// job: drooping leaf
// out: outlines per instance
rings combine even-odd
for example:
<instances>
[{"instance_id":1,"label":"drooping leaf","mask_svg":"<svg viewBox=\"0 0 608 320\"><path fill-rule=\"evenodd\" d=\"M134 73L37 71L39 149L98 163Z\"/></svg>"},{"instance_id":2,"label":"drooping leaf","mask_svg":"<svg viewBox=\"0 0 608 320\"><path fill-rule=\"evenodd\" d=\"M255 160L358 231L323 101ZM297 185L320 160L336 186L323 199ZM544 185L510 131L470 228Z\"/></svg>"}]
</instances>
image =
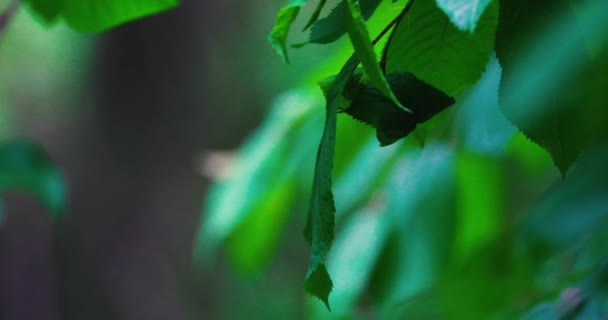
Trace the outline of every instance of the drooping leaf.
<instances>
[{"instance_id":1,"label":"drooping leaf","mask_svg":"<svg viewBox=\"0 0 608 320\"><path fill-rule=\"evenodd\" d=\"M437 4L445 13L456 27L463 31L474 32L476 28L477 23L487 7L493 0L436 0Z\"/></svg>"},{"instance_id":2,"label":"drooping leaf","mask_svg":"<svg viewBox=\"0 0 608 320\"><path fill-rule=\"evenodd\" d=\"M290 0L289 4L280 9L276 16L276 20L271 32L268 37L268 40L272 46L278 53L281 56L285 63L289 63L289 61L286 44L290 28L298 15L301 8L306 2L305 0Z\"/></svg>"},{"instance_id":3,"label":"drooping leaf","mask_svg":"<svg viewBox=\"0 0 608 320\"><path fill-rule=\"evenodd\" d=\"M489 5L481 16L473 33L458 30L449 20L447 16L439 9L434 1L415 1L408 12L398 24L385 52L386 68L386 73L401 72L411 72L419 79L427 83L451 96L455 96L475 84L485 70L486 65L494 46L494 37L497 25L498 11L498 5L495 1Z\"/></svg>"},{"instance_id":4,"label":"drooping leaf","mask_svg":"<svg viewBox=\"0 0 608 320\"><path fill-rule=\"evenodd\" d=\"M342 1L334 8L332 10L328 16L319 20L312 25L310 36L308 42L294 45L294 47L301 47L309 43L325 44L333 42L337 40L347 32L347 19L346 2ZM380 3L380 0L360 0L361 17L365 20L369 19Z\"/></svg>"},{"instance_id":5,"label":"drooping leaf","mask_svg":"<svg viewBox=\"0 0 608 320\"><path fill-rule=\"evenodd\" d=\"M62 174L52 161L46 152L38 145L28 140L23 139L0 142L0 192L13 191L26 192L36 197L45 207L54 218L58 218L65 212L67 205L66 193L64 181Z\"/></svg>"},{"instance_id":6,"label":"drooping leaf","mask_svg":"<svg viewBox=\"0 0 608 320\"><path fill-rule=\"evenodd\" d=\"M305 287L308 292L323 301L329 309L328 297L332 289L332 282L325 265L327 256L330 250L334 237L334 222L335 206L332 191L332 169L335 146L337 114L343 91L346 85L359 63L357 56L353 54L342 68L329 89L326 96L326 117L325 126L317 154L311 199L306 228L304 234L311 245L311 253L305 281Z\"/></svg>"},{"instance_id":7,"label":"drooping leaf","mask_svg":"<svg viewBox=\"0 0 608 320\"><path fill-rule=\"evenodd\" d=\"M332 309L331 313L323 308L320 303L313 304L312 319L326 320L333 319L342 319L350 314L367 288L373 269L388 237L391 219L380 204L379 208L366 208L356 212L344 226L336 237L334 247L328 258L328 269L333 275L334 289L330 298Z\"/></svg>"},{"instance_id":8,"label":"drooping leaf","mask_svg":"<svg viewBox=\"0 0 608 320\"><path fill-rule=\"evenodd\" d=\"M363 19L358 0L345 0L346 4L346 28L355 51L364 69L367 76L372 84L377 88L397 106L407 112L411 112L411 110L403 106L396 97L391 88L381 69L372 44L367 28Z\"/></svg>"},{"instance_id":9,"label":"drooping leaf","mask_svg":"<svg viewBox=\"0 0 608 320\"><path fill-rule=\"evenodd\" d=\"M500 93L500 102L503 113L529 138L548 150L563 176L581 151L593 140L605 135L603 128L608 124L608 113L600 101L606 99L607 93L604 89L607 81L605 76L608 65L605 58L608 54L600 54L592 60L588 54L582 33L569 1L506 1L501 8L501 22L497 32L496 47L499 60L503 68ZM608 38L608 4L604 1L589 1L589 6L580 16L591 27L589 37L604 40Z\"/></svg>"},{"instance_id":10,"label":"drooping leaf","mask_svg":"<svg viewBox=\"0 0 608 320\"><path fill-rule=\"evenodd\" d=\"M158 13L174 7L178 4L177 0L107 0L103 1L95 0L62 0L58 1L44 0L28 0L31 9L48 22L53 22L59 15L74 29L83 32L99 32L133 20Z\"/></svg>"},{"instance_id":11,"label":"drooping leaf","mask_svg":"<svg viewBox=\"0 0 608 320\"><path fill-rule=\"evenodd\" d=\"M414 130L417 124L423 123L446 108L454 103L454 99L413 76L411 73L396 73L388 75L388 82L402 104L408 107L413 113L406 112L398 107L375 87L368 84L359 84L358 90L352 90L354 96L348 97L352 102L344 112L356 119L364 122L373 127L377 130L377 138L382 146L389 145L406 136Z\"/></svg>"}]
</instances>

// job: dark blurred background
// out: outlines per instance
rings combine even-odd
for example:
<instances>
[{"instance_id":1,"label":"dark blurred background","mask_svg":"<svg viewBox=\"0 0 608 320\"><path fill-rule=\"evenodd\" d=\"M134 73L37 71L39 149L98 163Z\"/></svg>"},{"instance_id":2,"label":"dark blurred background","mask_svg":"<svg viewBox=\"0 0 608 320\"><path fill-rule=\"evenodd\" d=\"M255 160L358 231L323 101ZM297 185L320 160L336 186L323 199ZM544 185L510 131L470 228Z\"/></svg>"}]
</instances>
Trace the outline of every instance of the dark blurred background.
<instances>
[{"instance_id":1,"label":"dark blurred background","mask_svg":"<svg viewBox=\"0 0 608 320\"><path fill-rule=\"evenodd\" d=\"M296 319L304 301L300 277L304 270L291 270L288 264L275 263L270 272L272 279L242 281L225 269L221 261L204 272L194 270L192 263L192 243L201 215L201 206L210 178L202 174L206 155L211 151L229 151L235 149L262 118L273 97L296 83L303 72L324 56L319 48L293 53L293 65L286 67L265 41L282 1L243 0L238 2L214 1L185 1L175 10L124 25L100 35L81 35L61 24L45 29L27 12L20 10L0 41L0 134L1 138L28 137L42 144L67 177L70 200L68 218L55 227L40 204L25 195L9 194L6 199L7 217L0 231L0 319L192 319L217 318L238 319L249 313L264 318L265 308L276 308L270 314ZM257 298L270 295L278 298L262 307ZM295 296L280 295L287 287ZM302 256L306 251L303 241L297 241L302 247ZM0 2L0 9L9 1Z\"/></svg>"}]
</instances>

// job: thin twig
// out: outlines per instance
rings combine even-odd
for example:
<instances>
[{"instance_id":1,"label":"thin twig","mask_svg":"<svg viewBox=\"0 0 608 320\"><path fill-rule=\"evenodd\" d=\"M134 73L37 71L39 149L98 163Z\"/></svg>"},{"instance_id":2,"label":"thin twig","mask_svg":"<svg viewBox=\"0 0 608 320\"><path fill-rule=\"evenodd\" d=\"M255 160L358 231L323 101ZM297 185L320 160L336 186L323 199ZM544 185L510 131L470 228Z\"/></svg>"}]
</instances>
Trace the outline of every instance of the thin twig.
<instances>
[{"instance_id":1,"label":"thin twig","mask_svg":"<svg viewBox=\"0 0 608 320\"><path fill-rule=\"evenodd\" d=\"M5 11L0 13L0 37L2 36L6 28L9 24L16 12L20 5L20 0L14 0L5 10Z\"/></svg>"},{"instance_id":2,"label":"thin twig","mask_svg":"<svg viewBox=\"0 0 608 320\"><path fill-rule=\"evenodd\" d=\"M406 5L402 11L385 29L382 34L389 30L392 25L395 24L393 30L389 36L386 43L382 53L381 59L379 63L382 71L386 75L386 64L387 52L396 31L399 25L403 18L409 11L415 0L410 0Z\"/></svg>"}]
</instances>

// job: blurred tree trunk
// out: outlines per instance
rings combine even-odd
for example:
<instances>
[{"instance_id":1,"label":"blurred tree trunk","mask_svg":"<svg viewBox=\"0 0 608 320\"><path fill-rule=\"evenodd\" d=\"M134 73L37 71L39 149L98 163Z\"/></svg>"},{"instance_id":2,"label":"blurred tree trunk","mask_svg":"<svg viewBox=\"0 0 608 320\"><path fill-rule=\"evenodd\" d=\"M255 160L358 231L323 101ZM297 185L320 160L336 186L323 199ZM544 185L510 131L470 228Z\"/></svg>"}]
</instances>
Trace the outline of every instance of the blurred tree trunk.
<instances>
[{"instance_id":1,"label":"blurred tree trunk","mask_svg":"<svg viewBox=\"0 0 608 320\"><path fill-rule=\"evenodd\" d=\"M227 120L222 102L207 100L207 94L230 83L209 83L205 74L207 48L222 40L222 32L229 33L239 26L233 22L248 14L246 1L232 6L220 2L184 1L177 10L122 26L104 35L98 49L90 102L96 111L88 122L83 124L83 132L74 146L75 159L69 161L72 207L72 216L61 224L56 233L55 244L61 318L66 320L123 319L172 319L213 318L215 276L196 280L191 265L192 242L200 217L201 202L206 182L197 175L196 160L202 150L219 146ZM255 101L251 91L234 91L245 101ZM242 135L249 127L234 130L234 137Z\"/></svg>"}]
</instances>

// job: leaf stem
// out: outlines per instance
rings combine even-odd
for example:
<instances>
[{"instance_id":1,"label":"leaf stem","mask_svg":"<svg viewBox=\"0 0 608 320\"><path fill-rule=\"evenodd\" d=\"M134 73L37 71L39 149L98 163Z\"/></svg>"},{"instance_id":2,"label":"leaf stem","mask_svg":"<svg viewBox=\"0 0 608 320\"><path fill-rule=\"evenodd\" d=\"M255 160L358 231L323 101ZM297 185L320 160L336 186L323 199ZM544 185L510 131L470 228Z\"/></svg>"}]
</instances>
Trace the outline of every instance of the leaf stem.
<instances>
[{"instance_id":1,"label":"leaf stem","mask_svg":"<svg viewBox=\"0 0 608 320\"><path fill-rule=\"evenodd\" d=\"M394 36L395 32L404 16L408 13L415 0L409 0L405 7L400 13L400 14L393 19L374 41L374 44L387 32L394 26L393 30L389 36L382 53L381 59L379 63L380 67L384 74L386 74L386 58L388 49L392 40Z\"/></svg>"}]
</instances>

